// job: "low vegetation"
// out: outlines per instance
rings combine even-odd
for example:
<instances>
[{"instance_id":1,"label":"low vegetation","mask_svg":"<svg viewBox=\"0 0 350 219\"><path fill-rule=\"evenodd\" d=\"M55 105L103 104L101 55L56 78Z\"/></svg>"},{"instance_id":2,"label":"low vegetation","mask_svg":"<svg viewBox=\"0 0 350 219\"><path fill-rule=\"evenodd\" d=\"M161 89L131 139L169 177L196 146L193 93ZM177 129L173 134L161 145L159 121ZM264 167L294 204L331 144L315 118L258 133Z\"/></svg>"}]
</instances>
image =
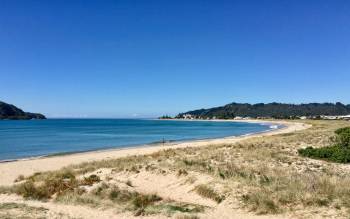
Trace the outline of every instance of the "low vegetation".
<instances>
[{"instance_id":1,"label":"low vegetation","mask_svg":"<svg viewBox=\"0 0 350 219\"><path fill-rule=\"evenodd\" d=\"M86 205L91 207L108 208L116 208L122 211L126 210L134 212L134 216L153 214L160 214L172 215L176 213L196 213L201 212L205 209L202 206L168 200L164 200L159 196L155 194L144 194L134 191L130 191L126 189L120 189L118 186L101 181L100 177L94 174L88 176L78 177L79 171L69 168L65 168L59 171L41 173L37 173L27 178L23 179L17 184L11 187L2 187L0 193L15 193L27 199L46 200L52 199L57 202L68 204ZM127 181L125 184L132 188L131 181ZM94 187L94 189L87 191L86 187Z\"/></svg>"},{"instance_id":2,"label":"low vegetation","mask_svg":"<svg viewBox=\"0 0 350 219\"><path fill-rule=\"evenodd\" d=\"M346 128L341 128L336 130L335 133L337 134L336 139L337 144L340 146L345 148L349 148L350 146L350 127L344 127Z\"/></svg>"},{"instance_id":3,"label":"low vegetation","mask_svg":"<svg viewBox=\"0 0 350 219\"><path fill-rule=\"evenodd\" d=\"M47 218L48 214L47 216L48 209L40 207L34 207L21 203L22 204L10 202L8 203L1 203L0 206L0 218L2 219L21 218L25 219L26 218Z\"/></svg>"},{"instance_id":4,"label":"low vegetation","mask_svg":"<svg viewBox=\"0 0 350 219\"><path fill-rule=\"evenodd\" d=\"M105 208L107 207L120 209L122 211L126 210L134 212L134 216L154 214L160 214L172 215L179 212L183 212L196 213L201 212L205 209L200 206L176 202L169 200L164 200L159 196L155 194L144 194L137 192L119 188L118 186L103 183L89 192L78 190L71 192L67 192L57 197L55 201L67 204L73 204L86 205L92 207Z\"/></svg>"},{"instance_id":5,"label":"low vegetation","mask_svg":"<svg viewBox=\"0 0 350 219\"><path fill-rule=\"evenodd\" d=\"M195 189L196 192L203 197L211 199L217 202L217 203L221 203L224 199L225 197L219 194L212 188L206 185L198 185Z\"/></svg>"},{"instance_id":6,"label":"low vegetation","mask_svg":"<svg viewBox=\"0 0 350 219\"><path fill-rule=\"evenodd\" d=\"M304 149L299 149L299 154L303 156L312 158L317 159L322 159L340 163L349 163L350 161L350 149L341 147L336 145L337 146L331 146L319 148L308 147Z\"/></svg>"},{"instance_id":7,"label":"low vegetation","mask_svg":"<svg viewBox=\"0 0 350 219\"><path fill-rule=\"evenodd\" d=\"M344 127L346 128L341 128L336 130L335 132L336 136L332 138L334 145L330 146L317 148L309 147L308 147L304 149L300 149L299 148L298 153L303 156L318 159L322 159L340 163L349 163L350 161L350 127Z\"/></svg>"},{"instance_id":8,"label":"low vegetation","mask_svg":"<svg viewBox=\"0 0 350 219\"><path fill-rule=\"evenodd\" d=\"M28 198L42 200L50 199L54 194L59 195L63 193L68 191L72 191L80 185L87 185L87 179L85 178L82 180L77 180L73 172L67 169L62 170L56 173L50 174L42 181L36 181L34 177L36 176L34 175L24 182L14 186L13 190L18 194L24 197L24 198Z\"/></svg>"}]
</instances>

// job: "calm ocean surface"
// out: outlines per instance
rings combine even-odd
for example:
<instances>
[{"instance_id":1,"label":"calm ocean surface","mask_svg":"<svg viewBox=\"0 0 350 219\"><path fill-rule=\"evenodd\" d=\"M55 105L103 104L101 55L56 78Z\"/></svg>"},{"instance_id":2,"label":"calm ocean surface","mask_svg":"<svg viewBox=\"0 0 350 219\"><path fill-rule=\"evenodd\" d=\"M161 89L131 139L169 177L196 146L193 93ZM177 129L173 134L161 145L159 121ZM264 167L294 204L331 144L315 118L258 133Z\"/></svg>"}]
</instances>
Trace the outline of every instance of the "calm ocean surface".
<instances>
[{"instance_id":1,"label":"calm ocean surface","mask_svg":"<svg viewBox=\"0 0 350 219\"><path fill-rule=\"evenodd\" d=\"M173 141L212 138L243 135L249 133L262 132L272 128L268 125L248 123L228 122L192 121L139 120L134 119L50 119L46 120L14 121L5 120L0 122L0 160L6 160L63 153L77 152L113 148L118 148L127 147L157 142L161 142L163 138L167 141Z\"/></svg>"}]
</instances>

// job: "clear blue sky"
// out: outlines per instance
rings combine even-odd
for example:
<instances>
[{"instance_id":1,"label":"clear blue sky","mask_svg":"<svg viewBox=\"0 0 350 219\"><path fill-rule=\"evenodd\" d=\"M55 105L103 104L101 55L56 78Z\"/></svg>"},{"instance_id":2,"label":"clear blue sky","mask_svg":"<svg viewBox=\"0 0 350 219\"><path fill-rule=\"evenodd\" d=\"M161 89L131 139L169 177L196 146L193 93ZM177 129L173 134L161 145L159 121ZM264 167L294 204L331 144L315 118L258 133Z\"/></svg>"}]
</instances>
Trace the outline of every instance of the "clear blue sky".
<instances>
[{"instance_id":1,"label":"clear blue sky","mask_svg":"<svg viewBox=\"0 0 350 219\"><path fill-rule=\"evenodd\" d=\"M285 102L289 103L339 101L350 104L350 0L291 0L193 1L155 1L151 0L137 1L128 0L122 1L79 1L73 0L61 1L0 0L0 100L15 104L28 111L41 112L51 117L133 117L146 117L177 113L198 108L222 105L231 102Z\"/></svg>"}]
</instances>

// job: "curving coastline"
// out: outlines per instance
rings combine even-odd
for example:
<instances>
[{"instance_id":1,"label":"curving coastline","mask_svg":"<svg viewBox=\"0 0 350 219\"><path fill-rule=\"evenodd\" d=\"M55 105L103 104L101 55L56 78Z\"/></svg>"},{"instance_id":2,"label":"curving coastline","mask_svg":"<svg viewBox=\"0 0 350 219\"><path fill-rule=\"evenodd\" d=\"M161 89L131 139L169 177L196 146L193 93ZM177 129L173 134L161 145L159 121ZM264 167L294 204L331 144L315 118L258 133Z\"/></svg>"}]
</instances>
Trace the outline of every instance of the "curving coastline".
<instances>
[{"instance_id":1,"label":"curving coastline","mask_svg":"<svg viewBox=\"0 0 350 219\"><path fill-rule=\"evenodd\" d=\"M5 122L0 124L0 145L4 146L0 149L0 162L9 162L22 159L31 159L39 157L53 156L102 150L131 147L137 147L146 145L153 146L158 143L173 142L182 142L203 139L208 139L221 138L231 136L236 136L264 131L270 129L268 124L254 124L246 122L239 123L231 122L195 121L166 121L150 119L90 119L92 120L78 119L71 120L63 119L50 119L45 121L11 122Z\"/></svg>"},{"instance_id":2,"label":"curving coastline","mask_svg":"<svg viewBox=\"0 0 350 219\"><path fill-rule=\"evenodd\" d=\"M0 185L10 185L20 175L26 176L38 172L56 170L69 165L78 163L108 159L118 158L133 155L141 155L153 153L165 149L171 149L189 147L198 147L213 144L228 144L237 142L248 138L257 137L261 137L291 132L305 129L311 126L300 122L257 120L211 120L214 121L226 122L224 121L237 122L266 123L276 125L283 125L283 128L269 130L264 132L248 134L242 136L224 137L225 138L196 140L181 142L175 142L167 143L164 145L149 145L149 144L137 147L132 147L117 149L111 149L85 152L52 156L40 157L32 158L0 163L0 175L1 173Z\"/></svg>"}]
</instances>

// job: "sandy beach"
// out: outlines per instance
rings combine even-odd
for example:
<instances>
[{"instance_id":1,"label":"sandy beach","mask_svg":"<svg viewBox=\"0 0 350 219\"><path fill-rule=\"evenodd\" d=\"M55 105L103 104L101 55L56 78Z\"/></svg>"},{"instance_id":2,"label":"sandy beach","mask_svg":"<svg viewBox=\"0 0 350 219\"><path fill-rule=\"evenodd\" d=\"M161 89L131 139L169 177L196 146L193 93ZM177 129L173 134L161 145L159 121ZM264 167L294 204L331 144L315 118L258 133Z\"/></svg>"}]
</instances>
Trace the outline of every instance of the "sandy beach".
<instances>
[{"instance_id":1,"label":"sandy beach","mask_svg":"<svg viewBox=\"0 0 350 219\"><path fill-rule=\"evenodd\" d=\"M89 152L0 163L1 180L0 197L0 208L6 209L0 215L12 218L28 215L32 218L139 218L159 219L164 218L187 219L207 219L216 218L237 219L244 218L255 219L272 218L276 219L287 218L348 218L347 205L350 195L346 186L350 181L349 177L350 171L348 164L331 163L321 160L306 158L298 154L298 149L312 146L321 148L330 144L329 139L336 129L350 125L345 121L318 121L314 120L298 121L278 121L246 120L243 122L253 122L283 125L283 128L243 136L180 142L173 142L162 145L146 145L135 148L129 148ZM19 174L25 177L18 178Z\"/></svg>"},{"instance_id":2,"label":"sandy beach","mask_svg":"<svg viewBox=\"0 0 350 219\"><path fill-rule=\"evenodd\" d=\"M164 145L146 145L132 148L114 149L97 151L78 153L73 154L49 157L37 158L0 163L0 185L9 185L13 183L16 178L20 175L28 176L36 172L50 171L59 169L72 164L78 164L83 162L96 161L123 157L133 155L139 155L150 154L159 151L159 150L189 147L198 147L207 145L224 144L230 144L253 137L260 137L292 132L308 128L310 125L297 122L277 121L249 120L212 120L215 122L241 122L264 123L284 125L284 128L273 130L267 132L248 135L235 137L230 137L215 139L198 140L178 143L167 143Z\"/></svg>"}]
</instances>

